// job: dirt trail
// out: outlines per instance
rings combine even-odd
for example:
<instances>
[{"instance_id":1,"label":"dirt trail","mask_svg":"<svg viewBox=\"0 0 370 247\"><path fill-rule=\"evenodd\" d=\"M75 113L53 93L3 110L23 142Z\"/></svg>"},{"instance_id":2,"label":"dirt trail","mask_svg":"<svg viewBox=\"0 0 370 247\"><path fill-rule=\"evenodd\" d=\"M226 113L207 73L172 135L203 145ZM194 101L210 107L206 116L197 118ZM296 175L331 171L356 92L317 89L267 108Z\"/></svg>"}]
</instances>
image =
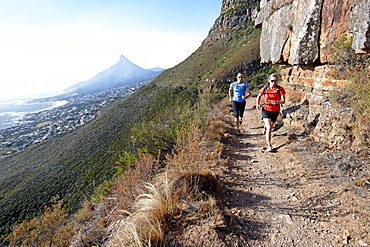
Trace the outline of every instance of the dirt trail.
<instances>
[{"instance_id":1,"label":"dirt trail","mask_svg":"<svg viewBox=\"0 0 370 247\"><path fill-rule=\"evenodd\" d=\"M247 100L247 107L242 127L242 133L229 147L229 157L231 165L223 178L226 186L226 205L236 223L234 233L226 236L235 246L370 246L370 187L368 183L370 179L369 172L369 153L339 151L323 143L316 142L312 138L301 136L292 129L283 126L273 133L272 143L274 152L265 152L266 142L262 134L263 122L260 117L260 112L254 109L255 97Z\"/></svg>"}]
</instances>

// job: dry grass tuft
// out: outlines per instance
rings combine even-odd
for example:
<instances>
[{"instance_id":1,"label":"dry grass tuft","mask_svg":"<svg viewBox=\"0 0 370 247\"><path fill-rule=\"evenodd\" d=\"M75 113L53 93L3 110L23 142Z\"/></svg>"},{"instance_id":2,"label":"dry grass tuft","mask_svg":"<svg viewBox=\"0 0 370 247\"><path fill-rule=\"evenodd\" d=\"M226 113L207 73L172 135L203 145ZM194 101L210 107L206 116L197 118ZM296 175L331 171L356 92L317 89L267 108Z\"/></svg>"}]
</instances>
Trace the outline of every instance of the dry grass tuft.
<instances>
[{"instance_id":1,"label":"dry grass tuft","mask_svg":"<svg viewBox=\"0 0 370 247\"><path fill-rule=\"evenodd\" d=\"M172 202L166 198L166 193L162 194L152 185L148 184L146 188L149 191L145 194L140 195L133 207L133 212L128 215L125 219L118 221L114 232L113 239L108 242L107 246L155 246L163 242L164 238L163 225L166 213L172 211Z\"/></svg>"},{"instance_id":2,"label":"dry grass tuft","mask_svg":"<svg viewBox=\"0 0 370 247\"><path fill-rule=\"evenodd\" d=\"M227 99L223 99L219 104L214 106L213 109L212 114L210 114L207 122L209 123L206 127L205 129L204 138L208 140L215 140L222 141L223 135L231 129L231 125L230 121L226 121L225 116L229 116L230 111L232 111L229 100Z\"/></svg>"},{"instance_id":3,"label":"dry grass tuft","mask_svg":"<svg viewBox=\"0 0 370 247\"><path fill-rule=\"evenodd\" d=\"M184 207L194 201L206 201L202 203L198 203L196 211L201 214L211 213L212 214L219 211L215 208L216 202L212 195L218 194L219 186L218 179L211 172L178 174L171 172L165 172L156 177L153 184L147 184L146 188L147 192L139 196L132 209L132 213L127 212L128 216L124 219L117 222L112 233L112 239L108 242L107 246L135 246L139 247L146 246L157 246L162 244L165 240L165 233L173 228L186 225L187 217L190 212L185 213ZM196 204L192 204L194 210Z\"/></svg>"},{"instance_id":4,"label":"dry grass tuft","mask_svg":"<svg viewBox=\"0 0 370 247\"><path fill-rule=\"evenodd\" d=\"M216 195L219 191L219 180L214 174L209 171L205 171L202 173L193 173L181 174L174 180L174 184L170 187L172 187L173 194L176 194L177 196L176 200L179 201L184 199L199 200L203 200L208 199L210 195Z\"/></svg>"},{"instance_id":5,"label":"dry grass tuft","mask_svg":"<svg viewBox=\"0 0 370 247\"><path fill-rule=\"evenodd\" d=\"M221 120L215 120L211 122L210 123L207 127L207 129L205 134L207 135L207 139L214 140L220 140L225 132L230 128L230 125Z\"/></svg>"}]
</instances>

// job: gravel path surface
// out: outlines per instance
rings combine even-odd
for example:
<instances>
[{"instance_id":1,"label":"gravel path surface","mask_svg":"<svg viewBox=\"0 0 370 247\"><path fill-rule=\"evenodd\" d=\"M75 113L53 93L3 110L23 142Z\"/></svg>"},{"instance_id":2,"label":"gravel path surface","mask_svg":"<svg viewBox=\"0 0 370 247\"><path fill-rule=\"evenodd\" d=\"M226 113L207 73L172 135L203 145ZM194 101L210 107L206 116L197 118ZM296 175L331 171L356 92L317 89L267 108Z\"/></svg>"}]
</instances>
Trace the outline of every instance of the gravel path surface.
<instances>
[{"instance_id":1,"label":"gravel path surface","mask_svg":"<svg viewBox=\"0 0 370 247\"><path fill-rule=\"evenodd\" d=\"M370 246L370 193L369 150L341 151L306 136L300 136L299 131L282 126L273 133L272 144L274 148L273 152L266 152L266 141L262 133L263 125L259 112L253 108L255 98L249 98L247 104L246 114L242 126L242 134L229 144L228 153L230 164L224 178L226 189L226 204L229 211L237 223L233 234L226 234L230 246Z\"/></svg>"}]
</instances>

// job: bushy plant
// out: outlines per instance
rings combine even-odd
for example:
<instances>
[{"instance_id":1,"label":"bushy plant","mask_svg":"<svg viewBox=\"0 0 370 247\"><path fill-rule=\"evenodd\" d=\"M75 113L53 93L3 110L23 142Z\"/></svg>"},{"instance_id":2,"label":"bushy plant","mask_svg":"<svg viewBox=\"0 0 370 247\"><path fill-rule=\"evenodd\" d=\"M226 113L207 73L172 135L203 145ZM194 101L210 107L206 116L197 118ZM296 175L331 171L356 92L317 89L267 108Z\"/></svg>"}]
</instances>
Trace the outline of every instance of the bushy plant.
<instances>
[{"instance_id":1,"label":"bushy plant","mask_svg":"<svg viewBox=\"0 0 370 247\"><path fill-rule=\"evenodd\" d=\"M336 67L334 76L340 79L346 80L349 82L342 90L341 97L337 97L338 102L350 105L355 115L355 136L361 141L368 144L368 138L370 135L370 61L370 55L355 56L355 52L352 48L352 44L353 38L343 35L338 41L334 43L333 47L331 48L332 62Z\"/></svg>"},{"instance_id":2,"label":"bushy plant","mask_svg":"<svg viewBox=\"0 0 370 247\"><path fill-rule=\"evenodd\" d=\"M108 200L111 208L116 208L116 210L124 210L128 209L138 195L143 192L144 183L150 182L151 179L158 170L158 165L159 161L154 158L151 154L145 153L138 153L137 158L131 166L125 168L120 176L112 185L112 193L108 196L112 199Z\"/></svg>"},{"instance_id":3,"label":"bushy plant","mask_svg":"<svg viewBox=\"0 0 370 247\"><path fill-rule=\"evenodd\" d=\"M251 88L252 92L253 91L257 90L266 85L266 83L270 74L276 74L280 76L281 70L282 67L277 65L270 65L259 69L248 75L247 74L244 80L250 84Z\"/></svg>"},{"instance_id":4,"label":"bushy plant","mask_svg":"<svg viewBox=\"0 0 370 247\"><path fill-rule=\"evenodd\" d=\"M352 36L348 37L347 35L342 35L333 45L330 49L331 61L335 64L341 65L341 66L352 63L352 59L354 58L355 54L355 52L352 47L353 38Z\"/></svg>"},{"instance_id":5,"label":"bushy plant","mask_svg":"<svg viewBox=\"0 0 370 247\"><path fill-rule=\"evenodd\" d=\"M73 230L71 226L67 224L67 213L63 210L62 205L62 200L58 200L58 196L52 199L53 206L49 207L46 207L45 213L40 217L35 217L30 221L26 221L17 226L13 231L5 240L9 242L9 246L36 246L45 247L50 246L54 247L61 246L68 246L73 232L71 231Z\"/></svg>"}]
</instances>

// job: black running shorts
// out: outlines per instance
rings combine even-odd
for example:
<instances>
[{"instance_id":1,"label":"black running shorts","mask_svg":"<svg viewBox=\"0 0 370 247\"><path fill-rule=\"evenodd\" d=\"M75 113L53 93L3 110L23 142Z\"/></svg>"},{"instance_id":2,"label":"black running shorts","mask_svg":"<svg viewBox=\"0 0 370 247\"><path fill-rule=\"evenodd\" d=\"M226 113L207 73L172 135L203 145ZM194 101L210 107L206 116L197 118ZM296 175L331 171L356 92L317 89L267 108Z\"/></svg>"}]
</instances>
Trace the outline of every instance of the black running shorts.
<instances>
[{"instance_id":1,"label":"black running shorts","mask_svg":"<svg viewBox=\"0 0 370 247\"><path fill-rule=\"evenodd\" d=\"M244 113L246 105L246 101L240 102L233 101L232 104L232 106L235 118L243 118Z\"/></svg>"},{"instance_id":2,"label":"black running shorts","mask_svg":"<svg viewBox=\"0 0 370 247\"><path fill-rule=\"evenodd\" d=\"M280 112L278 111L267 111L264 109L262 109L262 120L263 118L267 118L271 119L272 122L276 122Z\"/></svg>"}]
</instances>

